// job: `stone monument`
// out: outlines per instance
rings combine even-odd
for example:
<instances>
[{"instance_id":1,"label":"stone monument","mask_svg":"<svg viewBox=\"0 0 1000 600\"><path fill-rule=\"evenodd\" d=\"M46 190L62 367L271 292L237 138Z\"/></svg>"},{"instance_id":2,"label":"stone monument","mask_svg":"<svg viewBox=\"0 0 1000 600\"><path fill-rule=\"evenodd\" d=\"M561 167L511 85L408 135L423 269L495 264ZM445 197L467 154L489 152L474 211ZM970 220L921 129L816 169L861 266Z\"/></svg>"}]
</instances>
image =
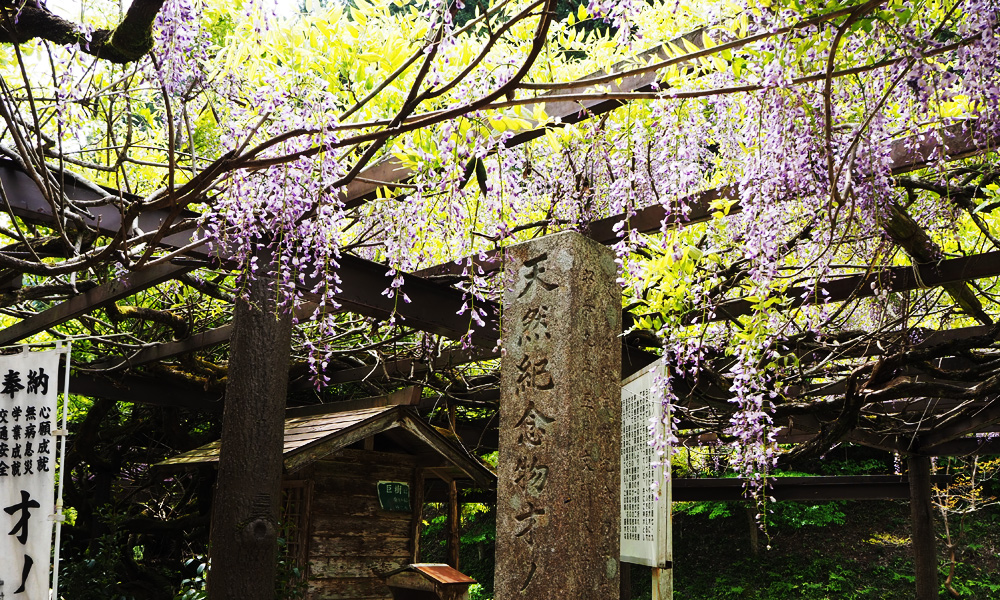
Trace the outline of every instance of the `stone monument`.
<instances>
[{"instance_id":1,"label":"stone monument","mask_svg":"<svg viewBox=\"0 0 1000 600\"><path fill-rule=\"evenodd\" d=\"M619 596L619 510L621 355L621 294L613 252L575 232L564 232L506 249L501 386L495 594L497 600L566 598L571 599L617 600Z\"/></svg>"}]
</instances>

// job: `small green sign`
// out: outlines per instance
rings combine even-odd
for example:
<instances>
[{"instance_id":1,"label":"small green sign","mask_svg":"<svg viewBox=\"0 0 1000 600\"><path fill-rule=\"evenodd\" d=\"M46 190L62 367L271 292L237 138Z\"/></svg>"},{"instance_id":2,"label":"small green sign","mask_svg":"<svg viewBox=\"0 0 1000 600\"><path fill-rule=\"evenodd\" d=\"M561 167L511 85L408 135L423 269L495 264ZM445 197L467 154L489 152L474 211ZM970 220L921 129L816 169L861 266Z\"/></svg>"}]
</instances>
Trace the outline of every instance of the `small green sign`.
<instances>
[{"instance_id":1,"label":"small green sign","mask_svg":"<svg viewBox=\"0 0 1000 600\"><path fill-rule=\"evenodd\" d=\"M409 484L404 482L379 481L377 485L378 495L380 505L383 510L407 512L411 510L410 505Z\"/></svg>"}]
</instances>

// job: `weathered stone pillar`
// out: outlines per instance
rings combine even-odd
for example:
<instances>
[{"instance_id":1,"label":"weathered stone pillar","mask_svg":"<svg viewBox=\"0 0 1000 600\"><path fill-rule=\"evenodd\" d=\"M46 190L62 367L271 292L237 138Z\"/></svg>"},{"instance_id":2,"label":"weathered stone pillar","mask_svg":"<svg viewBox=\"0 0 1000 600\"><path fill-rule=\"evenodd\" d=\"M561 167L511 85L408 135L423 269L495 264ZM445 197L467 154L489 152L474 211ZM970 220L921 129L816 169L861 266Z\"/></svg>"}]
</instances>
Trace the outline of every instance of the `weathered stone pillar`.
<instances>
[{"instance_id":1,"label":"weathered stone pillar","mask_svg":"<svg viewBox=\"0 0 1000 600\"><path fill-rule=\"evenodd\" d=\"M617 600L619 596L619 508L621 348L621 295L612 251L576 233L568 231L509 248L506 255L503 318L504 352L501 373L500 432L495 591L497 600L566 598L571 599Z\"/></svg>"}]
</instances>

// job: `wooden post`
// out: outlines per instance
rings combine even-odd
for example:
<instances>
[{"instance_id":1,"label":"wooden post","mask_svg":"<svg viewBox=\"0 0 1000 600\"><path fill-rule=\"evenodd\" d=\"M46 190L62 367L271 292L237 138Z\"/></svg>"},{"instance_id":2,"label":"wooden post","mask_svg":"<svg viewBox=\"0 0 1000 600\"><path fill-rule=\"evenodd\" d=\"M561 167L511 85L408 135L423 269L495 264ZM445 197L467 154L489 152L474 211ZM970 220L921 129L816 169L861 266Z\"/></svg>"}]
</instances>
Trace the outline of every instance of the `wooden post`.
<instances>
[{"instance_id":1,"label":"wooden post","mask_svg":"<svg viewBox=\"0 0 1000 600\"><path fill-rule=\"evenodd\" d=\"M672 600L672 593L673 589L672 582L672 568L652 568L652 592L651 596L652 600Z\"/></svg>"},{"instance_id":2,"label":"wooden post","mask_svg":"<svg viewBox=\"0 0 1000 600\"><path fill-rule=\"evenodd\" d=\"M745 512L748 518L749 530L749 542L751 552L755 558L760 555L759 533L760 525L757 521L756 515L757 513L756 507L751 504L746 507Z\"/></svg>"},{"instance_id":3,"label":"wooden post","mask_svg":"<svg viewBox=\"0 0 1000 600\"><path fill-rule=\"evenodd\" d=\"M449 499L448 526L448 539L447 548L448 556L447 563L457 570L460 570L460 508L458 499L457 484L455 480L451 478L448 482ZM457 428L457 414L455 406L452 402L448 402L447 409L451 433L458 439Z\"/></svg>"},{"instance_id":4,"label":"wooden post","mask_svg":"<svg viewBox=\"0 0 1000 600\"><path fill-rule=\"evenodd\" d=\"M449 502L448 525L448 564L457 570L460 569L459 561L460 541L460 515L458 494L456 481L452 478L449 482Z\"/></svg>"},{"instance_id":5,"label":"wooden post","mask_svg":"<svg viewBox=\"0 0 1000 600\"><path fill-rule=\"evenodd\" d=\"M619 563L620 575L620 598L623 600L630 600L632 596L631 583L631 567L630 563L624 562Z\"/></svg>"},{"instance_id":6,"label":"wooden post","mask_svg":"<svg viewBox=\"0 0 1000 600\"><path fill-rule=\"evenodd\" d=\"M910 494L911 522L916 582L916 600L939 600L939 589L932 500L930 479L931 469L930 458L925 456L911 456L907 459Z\"/></svg>"},{"instance_id":7,"label":"wooden post","mask_svg":"<svg viewBox=\"0 0 1000 600\"><path fill-rule=\"evenodd\" d=\"M411 536L412 542L411 563L419 563L420 543L420 539L422 528L422 521L424 498L425 475L422 468L419 467L414 470L413 492L412 497L412 517Z\"/></svg>"}]
</instances>

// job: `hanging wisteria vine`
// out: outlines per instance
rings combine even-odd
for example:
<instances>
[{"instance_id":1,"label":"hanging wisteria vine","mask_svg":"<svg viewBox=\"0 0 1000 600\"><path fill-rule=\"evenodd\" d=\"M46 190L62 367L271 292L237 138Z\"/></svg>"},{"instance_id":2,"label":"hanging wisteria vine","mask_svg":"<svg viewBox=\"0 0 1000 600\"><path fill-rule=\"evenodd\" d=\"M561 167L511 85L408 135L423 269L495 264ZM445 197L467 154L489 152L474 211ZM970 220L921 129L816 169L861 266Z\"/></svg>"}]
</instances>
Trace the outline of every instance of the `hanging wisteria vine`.
<instances>
[{"instance_id":1,"label":"hanging wisteria vine","mask_svg":"<svg viewBox=\"0 0 1000 600\"><path fill-rule=\"evenodd\" d=\"M57 138L75 137L79 147L59 150L104 183L144 195L141 200L119 200L121 215L138 215L140 205L200 212L193 225L245 277L274 275L286 292L284 305L304 325L301 343L319 387L325 384L341 323L339 266L346 251L385 266L384 295L399 308L410 302L405 274L449 263L469 329L459 342L468 348L503 287L490 254L529 237L571 228L587 234L594 222L616 215L614 247L635 328L655 336L671 367L658 386L668 431L651 442L667 461L686 392L707 380L725 392L723 426L711 432L730 447L728 459L757 492L781 455L774 412L788 401L794 377L833 378L834 367L804 367L790 345L846 331L875 330L913 322L914 305L924 306L920 327L983 316L967 303L953 311L925 298L898 300L879 289L850 309L828 303L826 283L839 276L945 259L965 244L984 248L993 231L975 207L940 201L957 179L940 149L922 158L934 175L916 183L899 179L901 157L963 126L979 146L991 146L1000 132L1000 42L997 0L956 0L930 5L899 0L844 3L766 2L584 2L565 15L555 1L508 0L478 5L459 2L360 2L293 14L277 2L260 0L229 7L209 0L166 0L154 23L154 55L137 67L111 67L95 76L71 49L59 48L38 69L48 69ZM116 268L133 269L151 259L151 234L135 229L93 251L93 256L115 256ZM659 206L663 223L639 231L629 219ZM127 135L112 125L113 107L101 108L116 102L127 107ZM996 192L985 179L971 196L992 201ZM978 229L965 236L955 224L968 214ZM984 170L972 169L960 183L972 187ZM403 332L408 324L393 312L389 324ZM28 131L9 118L11 131Z\"/></svg>"}]
</instances>

